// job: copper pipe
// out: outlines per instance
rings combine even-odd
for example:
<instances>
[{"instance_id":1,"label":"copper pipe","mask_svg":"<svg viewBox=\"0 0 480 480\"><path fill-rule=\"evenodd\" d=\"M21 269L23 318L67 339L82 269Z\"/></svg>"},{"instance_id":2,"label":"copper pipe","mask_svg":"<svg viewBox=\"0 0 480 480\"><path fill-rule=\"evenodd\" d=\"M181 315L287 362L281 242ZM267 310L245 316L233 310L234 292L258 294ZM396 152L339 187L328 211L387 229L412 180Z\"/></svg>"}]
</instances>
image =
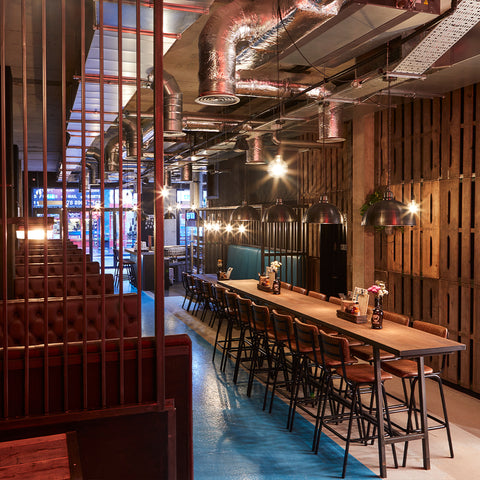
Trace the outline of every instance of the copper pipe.
<instances>
[{"instance_id":1,"label":"copper pipe","mask_svg":"<svg viewBox=\"0 0 480 480\"><path fill-rule=\"evenodd\" d=\"M28 99L27 80L27 51L26 15L25 0L22 0L21 11L22 33L22 96L23 118L23 152L24 168L23 177L24 185L28 185L28 123L27 114L28 110L27 103ZM25 416L28 416L30 412L29 406L30 388L30 360L29 335L25 335L25 358L24 381L24 406ZM25 325L29 325L29 311L28 307L29 297L29 270L28 266L29 252L29 242L24 239L24 265L26 266L24 276L25 306L24 313L25 321ZM26 214L25 209L28 204L28 189L24 187L23 194L23 204L24 232L29 232L29 227L28 214Z\"/></svg>"},{"instance_id":2,"label":"copper pipe","mask_svg":"<svg viewBox=\"0 0 480 480\"><path fill-rule=\"evenodd\" d=\"M102 395L102 407L106 409L107 403L107 394L106 385L107 381L106 368L106 329L105 284L105 221L104 208L105 188L104 184L105 178L105 170L103 165L101 165L100 172L100 198L101 208L100 212L101 244L101 338L101 373L102 383L101 387ZM104 44L103 11L104 1L100 0L98 4L99 8L99 62L100 84L100 131L104 132ZM100 152L104 152L104 135L100 135ZM99 153L99 161L103 158Z\"/></svg>"},{"instance_id":3,"label":"copper pipe","mask_svg":"<svg viewBox=\"0 0 480 480\"><path fill-rule=\"evenodd\" d=\"M163 33L165 38L177 39L181 38L181 34L173 33ZM122 28L123 33L128 33L135 34L139 31L135 28L127 27ZM107 31L117 32L119 30L117 26L108 25L104 25L103 28ZM152 30L140 29L140 35L153 36L154 32ZM100 28L97 26L93 28Z\"/></svg>"},{"instance_id":4,"label":"copper pipe","mask_svg":"<svg viewBox=\"0 0 480 480\"><path fill-rule=\"evenodd\" d=\"M67 168L66 151L66 127L67 123L66 114L67 96L66 83L66 9L65 0L62 0L61 8L62 10L62 97L62 220L63 254L64 264L66 264L67 254L68 233L67 198L67 179L66 172ZM67 303L68 290L67 289L67 269L63 268L63 309L64 313L63 326L63 352L64 358L63 373L64 387L63 385L64 405L64 411L69 411L69 371L68 330Z\"/></svg>"},{"instance_id":5,"label":"copper pipe","mask_svg":"<svg viewBox=\"0 0 480 480\"><path fill-rule=\"evenodd\" d=\"M88 352L87 348L88 328L86 290L86 256L87 252L86 247L86 181L85 132L85 125L84 120L86 116L85 112L86 108L85 104L86 98L85 78L86 48L85 27L86 29L85 8L85 2L81 2L81 97L81 118L82 138L81 143L82 147L81 160L81 175L82 197L82 204L81 208L82 214L82 222L81 226L82 238L82 249L84 254L82 260L83 290L83 309L84 313L83 324L82 354L83 408L88 409Z\"/></svg>"},{"instance_id":6,"label":"copper pipe","mask_svg":"<svg viewBox=\"0 0 480 480\"><path fill-rule=\"evenodd\" d=\"M3 243L4 247L2 251L2 287L3 309L2 313L4 333L3 356L3 412L4 418L9 418L9 405L8 398L9 394L8 381L8 334L7 301L8 296L7 283L7 251L6 247L7 243L7 195L6 191L7 177L7 173L6 164L7 160L6 149L6 69L5 46L6 13L5 8L5 0L1 0L2 16L1 27L0 66L0 127L1 169L2 174L1 185L1 201L2 233Z\"/></svg>"},{"instance_id":7,"label":"copper pipe","mask_svg":"<svg viewBox=\"0 0 480 480\"><path fill-rule=\"evenodd\" d=\"M42 139L43 161L43 183L44 197L43 208L45 237L48 225L47 220L48 213L47 202L48 181L47 170L48 149L47 140L47 53L46 0L42 0L42 101ZM48 320L48 243L45 239L44 246L45 263L44 284L44 358L44 413L49 414L49 365Z\"/></svg>"},{"instance_id":8,"label":"copper pipe","mask_svg":"<svg viewBox=\"0 0 480 480\"><path fill-rule=\"evenodd\" d=\"M161 411L165 408L165 360L164 333L164 277L163 273L164 265L164 254L162 246L162 240L164 236L164 227L163 216L164 206L163 197L159 194L163 187L163 171L164 167L163 156L163 135L155 135L154 143L155 157L155 188L154 192L155 214L155 261L155 316L156 382L156 400ZM163 11L162 2L154 2L154 74L155 84L158 86L163 84ZM163 132L163 89L154 87L154 127L156 132Z\"/></svg>"},{"instance_id":9,"label":"copper pipe","mask_svg":"<svg viewBox=\"0 0 480 480\"><path fill-rule=\"evenodd\" d=\"M124 380L125 372L125 361L124 316L123 279L123 186L123 182L119 182L119 234L118 259L120 310L120 361L119 372L120 376L119 401L120 405L123 405L125 401L125 384ZM119 144L123 145L123 119L121 114L123 106L123 90L122 86L123 68L123 33L121 29L118 32L118 41L117 45L118 53L117 63L118 73L118 112L119 128L118 130ZM123 5L123 0L118 0L118 16L117 25L123 25L123 17L122 13ZM123 172L123 157L119 154L119 172Z\"/></svg>"},{"instance_id":10,"label":"copper pipe","mask_svg":"<svg viewBox=\"0 0 480 480\"><path fill-rule=\"evenodd\" d=\"M137 288L137 292L139 292L139 301L137 301L137 373L138 379L137 390L137 398L139 403L143 401L142 390L142 343L141 300L140 302L142 288L141 235L141 219L142 209L141 194L142 190L141 169L141 147L142 143L141 132L141 97L142 91L140 82L141 74L141 51L140 4L137 0L136 7L136 74L137 80L136 85L137 89L136 110L137 110L136 137L137 173L136 171L137 183L136 187L137 193L137 272L136 276Z\"/></svg>"}]
</instances>

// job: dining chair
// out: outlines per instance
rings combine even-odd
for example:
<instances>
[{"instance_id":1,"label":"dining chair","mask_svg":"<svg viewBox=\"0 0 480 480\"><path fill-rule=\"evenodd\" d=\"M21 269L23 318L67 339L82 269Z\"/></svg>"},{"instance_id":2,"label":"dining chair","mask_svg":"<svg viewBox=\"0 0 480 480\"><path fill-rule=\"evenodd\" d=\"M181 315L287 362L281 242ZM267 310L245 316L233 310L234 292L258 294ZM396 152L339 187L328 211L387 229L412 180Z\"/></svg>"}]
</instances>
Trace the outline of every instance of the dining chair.
<instances>
[{"instance_id":1,"label":"dining chair","mask_svg":"<svg viewBox=\"0 0 480 480\"><path fill-rule=\"evenodd\" d=\"M373 411L374 387L376 380L374 367L364 363L359 364L351 354L348 342L345 338L320 332L322 365L325 373L325 398L323 402L321 411L317 416L317 424L315 429L314 448L315 453L318 453L321 434L324 428L345 442L345 450L342 475L345 479L350 444L354 442L366 445L375 439L378 435L379 430L374 421ZM380 373L382 394L386 406L385 390L382 384L393 376L381 369ZM385 408L386 424L386 431L390 433L392 428L388 408ZM339 375L343 381L343 386L340 390L334 383L334 376ZM362 401L361 395L366 392L371 396L370 401L366 403L367 407ZM398 467L395 446L392 442L392 450L395 467ZM327 415L326 406L330 404L330 411ZM344 421L349 421L345 432Z\"/></svg>"},{"instance_id":2,"label":"dining chair","mask_svg":"<svg viewBox=\"0 0 480 480\"><path fill-rule=\"evenodd\" d=\"M306 295L307 293L307 289L302 287L297 286L293 286L292 288L292 292L293 291L300 294Z\"/></svg>"},{"instance_id":3,"label":"dining chair","mask_svg":"<svg viewBox=\"0 0 480 480\"><path fill-rule=\"evenodd\" d=\"M307 295L313 298L316 298L320 300L326 301L327 300L327 296L325 294L318 292L310 290Z\"/></svg>"},{"instance_id":4,"label":"dining chair","mask_svg":"<svg viewBox=\"0 0 480 480\"><path fill-rule=\"evenodd\" d=\"M382 369L397 377L401 378L403 383L408 379L410 384L410 391L409 396L405 398L406 403L408 406L408 416L406 432L410 433L418 429L417 413L421 413L416 405L415 396L415 389L418 382L418 368L417 361L412 359L401 359L397 360L382 362ZM454 457L453 445L451 435L446 404L441 376L446 360L446 355L442 355L441 364L439 369L435 370L430 366L424 364L424 372L425 378L429 378L433 380L437 383L441 400L443 413L443 419L437 417L427 412L427 416L436 423L428 426L428 430L433 430L445 428L447 435L450 457ZM412 328L447 339L448 337L448 329L443 326L417 320L412 323ZM405 466L408 452L408 442L405 442L403 461L403 466ZM412 417L415 417L415 428L412 426L413 422Z\"/></svg>"}]
</instances>

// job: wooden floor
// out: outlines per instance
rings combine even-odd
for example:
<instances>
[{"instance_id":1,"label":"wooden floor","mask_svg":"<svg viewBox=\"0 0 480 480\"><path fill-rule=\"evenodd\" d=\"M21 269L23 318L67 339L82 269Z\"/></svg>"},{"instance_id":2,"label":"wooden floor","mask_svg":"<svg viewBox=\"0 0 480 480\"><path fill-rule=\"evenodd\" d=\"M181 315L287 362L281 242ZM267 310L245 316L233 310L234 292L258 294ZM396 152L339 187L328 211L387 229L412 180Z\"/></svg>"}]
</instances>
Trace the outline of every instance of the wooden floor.
<instances>
[{"instance_id":1,"label":"wooden floor","mask_svg":"<svg viewBox=\"0 0 480 480\"><path fill-rule=\"evenodd\" d=\"M71 478L69 464L69 460L67 440L67 434L60 434L56 435L52 435L5 442L0 443L0 479L51 480L62 480Z\"/></svg>"}]
</instances>

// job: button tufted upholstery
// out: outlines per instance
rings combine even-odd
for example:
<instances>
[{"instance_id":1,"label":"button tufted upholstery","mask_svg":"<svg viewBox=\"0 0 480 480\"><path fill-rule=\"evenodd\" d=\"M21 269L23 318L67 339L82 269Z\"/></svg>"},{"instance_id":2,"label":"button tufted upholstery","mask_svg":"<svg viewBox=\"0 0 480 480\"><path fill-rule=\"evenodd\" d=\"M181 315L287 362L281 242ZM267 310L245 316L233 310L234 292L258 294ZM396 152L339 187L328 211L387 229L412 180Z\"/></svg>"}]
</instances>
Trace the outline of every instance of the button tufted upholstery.
<instances>
[{"instance_id":1,"label":"button tufted upholstery","mask_svg":"<svg viewBox=\"0 0 480 480\"><path fill-rule=\"evenodd\" d=\"M60 343L64 341L64 331L65 305L63 299L49 299L46 305L43 299L31 299L26 305L24 300L7 300L8 340L8 346L20 346L25 345L25 310L28 309L29 321L29 345L44 344L45 317L48 322L47 336L49 343ZM83 340L86 332L86 340L100 339L102 331L102 312L101 295L86 297L86 309L84 309L84 297L67 297L66 302L66 339L70 342ZM105 295L105 335L107 339L120 337L120 295ZM137 336L137 294L124 294L123 299L123 336L128 337ZM4 334L3 329L0 333L0 346L4 341ZM0 303L0 313L2 313L4 303Z\"/></svg>"},{"instance_id":2,"label":"button tufted upholstery","mask_svg":"<svg viewBox=\"0 0 480 480\"><path fill-rule=\"evenodd\" d=\"M67 252L66 259L68 263L74 262L78 263L83 261L84 255L83 253L71 253ZM59 263L64 262L63 254L47 254L48 263ZM29 263L45 263L45 257L42 253L37 255L29 255L28 259ZM25 258L23 254L16 255L16 264L24 264Z\"/></svg>"},{"instance_id":3,"label":"button tufted upholstery","mask_svg":"<svg viewBox=\"0 0 480 480\"><path fill-rule=\"evenodd\" d=\"M84 285L84 280L82 275L71 275L66 277L67 285L67 296L76 296L83 295ZM44 276L28 277L28 289L29 298L44 298ZM48 297L63 297L64 293L64 276L48 276ZM86 275L86 295L100 295L102 292L102 278L99 274ZM14 294L15 298L20 299L25 298L25 277L17 277L14 281ZM114 294L114 279L112 274L105 274L105 294Z\"/></svg>"},{"instance_id":4,"label":"button tufted upholstery","mask_svg":"<svg viewBox=\"0 0 480 480\"><path fill-rule=\"evenodd\" d=\"M65 267L67 275L81 275L83 271L83 262L71 263L64 264L63 262L51 263L46 264L42 262L43 263L29 263L29 276L44 276L46 266L48 270L48 275L63 275L64 269ZM86 265L87 274L100 274L99 262L87 262ZM25 264L17 264L15 267L15 272L16 276L21 277L25 276Z\"/></svg>"}]
</instances>

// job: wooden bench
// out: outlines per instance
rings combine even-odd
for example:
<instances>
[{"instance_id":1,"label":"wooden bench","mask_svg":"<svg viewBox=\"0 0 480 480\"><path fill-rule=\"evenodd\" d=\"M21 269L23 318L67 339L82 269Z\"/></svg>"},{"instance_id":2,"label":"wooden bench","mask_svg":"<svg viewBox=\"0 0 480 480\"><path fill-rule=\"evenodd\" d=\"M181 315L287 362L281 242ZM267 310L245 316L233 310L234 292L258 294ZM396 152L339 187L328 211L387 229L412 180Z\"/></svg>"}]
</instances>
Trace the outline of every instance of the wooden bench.
<instances>
[{"instance_id":1,"label":"wooden bench","mask_svg":"<svg viewBox=\"0 0 480 480\"><path fill-rule=\"evenodd\" d=\"M71 263L64 264L63 262L59 262L55 263L29 263L28 266L29 276L43 276L45 273L45 269L47 269L49 275L63 275L66 268L66 275L81 275L83 271L83 262ZM87 274L100 274L100 266L98 262L86 262L86 268ZM25 277L25 264L15 264L15 275L18 277Z\"/></svg>"}]
</instances>

